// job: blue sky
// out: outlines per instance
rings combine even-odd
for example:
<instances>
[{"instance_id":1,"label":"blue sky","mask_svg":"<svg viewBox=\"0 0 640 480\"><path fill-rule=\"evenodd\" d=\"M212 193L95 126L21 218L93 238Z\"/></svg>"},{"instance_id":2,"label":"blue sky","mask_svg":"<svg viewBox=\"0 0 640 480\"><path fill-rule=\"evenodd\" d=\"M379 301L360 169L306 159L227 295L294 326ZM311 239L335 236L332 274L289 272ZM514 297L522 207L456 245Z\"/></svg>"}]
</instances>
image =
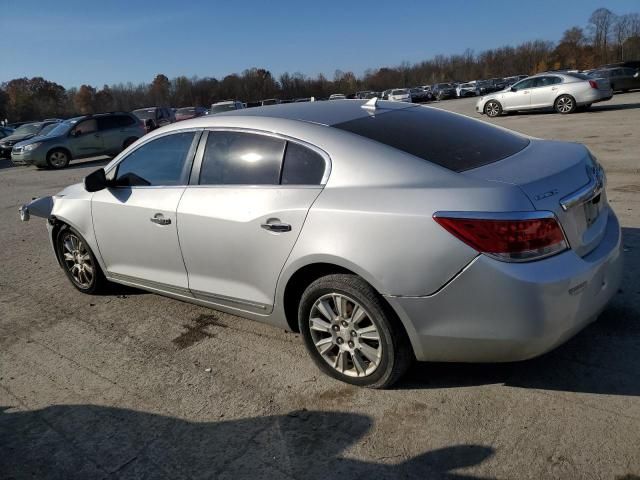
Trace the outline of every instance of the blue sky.
<instances>
[{"instance_id":1,"label":"blue sky","mask_svg":"<svg viewBox=\"0 0 640 480\"><path fill-rule=\"evenodd\" d=\"M156 74L219 77L254 66L269 68L276 76L285 71L315 75L320 72L332 78L336 68L361 74L368 68L399 65L403 61L416 62L440 54L462 53L467 47L476 51L540 38L557 41L565 29L575 25L585 26L592 11L603 5L618 14L640 11L640 0L603 1L599 0L554 1L537 0L526 5L522 2L414 1L395 2L254 0L217 1L159 0L59 0L0 0L0 30L2 50L0 66L0 82L19 77L42 76L68 87L86 83L96 86L131 81L135 83L151 81Z\"/></svg>"}]
</instances>

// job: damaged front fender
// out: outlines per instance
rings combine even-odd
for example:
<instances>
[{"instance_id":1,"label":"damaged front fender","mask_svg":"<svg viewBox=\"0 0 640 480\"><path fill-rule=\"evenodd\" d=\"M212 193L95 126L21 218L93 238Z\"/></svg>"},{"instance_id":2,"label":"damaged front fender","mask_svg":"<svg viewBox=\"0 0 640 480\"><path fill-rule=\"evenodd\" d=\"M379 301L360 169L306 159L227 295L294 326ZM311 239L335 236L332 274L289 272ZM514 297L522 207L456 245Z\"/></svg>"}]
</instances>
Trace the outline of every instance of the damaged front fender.
<instances>
[{"instance_id":1,"label":"damaged front fender","mask_svg":"<svg viewBox=\"0 0 640 480\"><path fill-rule=\"evenodd\" d=\"M30 202L19 207L19 214L22 221L28 221L32 215L35 216L47 219L50 217L53 207L54 201L52 196L48 196L44 197L36 198Z\"/></svg>"}]
</instances>

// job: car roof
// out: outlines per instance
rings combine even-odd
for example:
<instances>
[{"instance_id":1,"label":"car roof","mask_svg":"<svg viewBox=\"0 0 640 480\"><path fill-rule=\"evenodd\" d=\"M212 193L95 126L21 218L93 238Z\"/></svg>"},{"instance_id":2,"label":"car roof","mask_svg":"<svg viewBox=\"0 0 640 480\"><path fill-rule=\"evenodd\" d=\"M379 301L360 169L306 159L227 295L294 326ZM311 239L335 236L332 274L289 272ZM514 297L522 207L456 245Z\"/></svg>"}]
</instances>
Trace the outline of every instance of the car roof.
<instances>
[{"instance_id":1,"label":"car roof","mask_svg":"<svg viewBox=\"0 0 640 480\"><path fill-rule=\"evenodd\" d=\"M417 108L415 104L385 101L378 100L375 111L362 108L369 100L344 99L346 100L323 101L290 103L251 108L226 112L215 115L219 117L237 116L268 117L302 121L330 126L335 124L368 116L374 112L379 113L407 108Z\"/></svg>"}]
</instances>

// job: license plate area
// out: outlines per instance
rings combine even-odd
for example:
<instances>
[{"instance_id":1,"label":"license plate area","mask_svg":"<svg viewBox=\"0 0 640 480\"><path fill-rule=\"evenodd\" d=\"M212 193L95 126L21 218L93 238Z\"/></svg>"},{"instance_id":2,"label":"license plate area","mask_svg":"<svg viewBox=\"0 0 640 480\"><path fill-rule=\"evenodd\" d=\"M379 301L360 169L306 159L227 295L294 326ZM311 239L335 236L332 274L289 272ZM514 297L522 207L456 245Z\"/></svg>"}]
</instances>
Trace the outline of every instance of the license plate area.
<instances>
[{"instance_id":1,"label":"license plate area","mask_svg":"<svg viewBox=\"0 0 640 480\"><path fill-rule=\"evenodd\" d=\"M601 210L602 209L601 194L599 194L591 200L587 202L583 205L585 215L585 219L587 227L590 227L597 220Z\"/></svg>"}]
</instances>

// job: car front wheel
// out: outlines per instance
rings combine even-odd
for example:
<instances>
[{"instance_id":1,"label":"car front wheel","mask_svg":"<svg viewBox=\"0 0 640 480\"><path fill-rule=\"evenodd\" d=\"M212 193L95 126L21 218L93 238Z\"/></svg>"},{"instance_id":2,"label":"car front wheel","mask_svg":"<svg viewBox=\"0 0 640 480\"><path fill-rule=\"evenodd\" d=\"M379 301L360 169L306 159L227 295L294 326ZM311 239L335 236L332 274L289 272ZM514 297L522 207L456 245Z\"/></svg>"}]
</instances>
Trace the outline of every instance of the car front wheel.
<instances>
[{"instance_id":1,"label":"car front wheel","mask_svg":"<svg viewBox=\"0 0 640 480\"><path fill-rule=\"evenodd\" d=\"M98 293L105 289L107 282L93 253L85 240L75 229L65 226L58 233L56 241L56 252L63 268L67 276L75 288L84 293L91 294Z\"/></svg>"},{"instance_id":2,"label":"car front wheel","mask_svg":"<svg viewBox=\"0 0 640 480\"><path fill-rule=\"evenodd\" d=\"M498 116L502 113L502 108L499 102L498 102L494 100L489 100L485 105L484 109L484 113L489 117L494 118Z\"/></svg>"},{"instance_id":3,"label":"car front wheel","mask_svg":"<svg viewBox=\"0 0 640 480\"><path fill-rule=\"evenodd\" d=\"M66 151L59 149L54 149L48 153L46 158L47 164L50 168L55 169L61 169L66 167L69 163L70 159L69 155Z\"/></svg>"},{"instance_id":4,"label":"car front wheel","mask_svg":"<svg viewBox=\"0 0 640 480\"><path fill-rule=\"evenodd\" d=\"M323 277L313 282L303 293L298 312L299 325L308 351L318 367L327 374L346 383L373 388L385 388L394 384L409 367L413 359L413 352L404 328L377 292L366 282L355 275L337 274Z\"/></svg>"}]
</instances>

